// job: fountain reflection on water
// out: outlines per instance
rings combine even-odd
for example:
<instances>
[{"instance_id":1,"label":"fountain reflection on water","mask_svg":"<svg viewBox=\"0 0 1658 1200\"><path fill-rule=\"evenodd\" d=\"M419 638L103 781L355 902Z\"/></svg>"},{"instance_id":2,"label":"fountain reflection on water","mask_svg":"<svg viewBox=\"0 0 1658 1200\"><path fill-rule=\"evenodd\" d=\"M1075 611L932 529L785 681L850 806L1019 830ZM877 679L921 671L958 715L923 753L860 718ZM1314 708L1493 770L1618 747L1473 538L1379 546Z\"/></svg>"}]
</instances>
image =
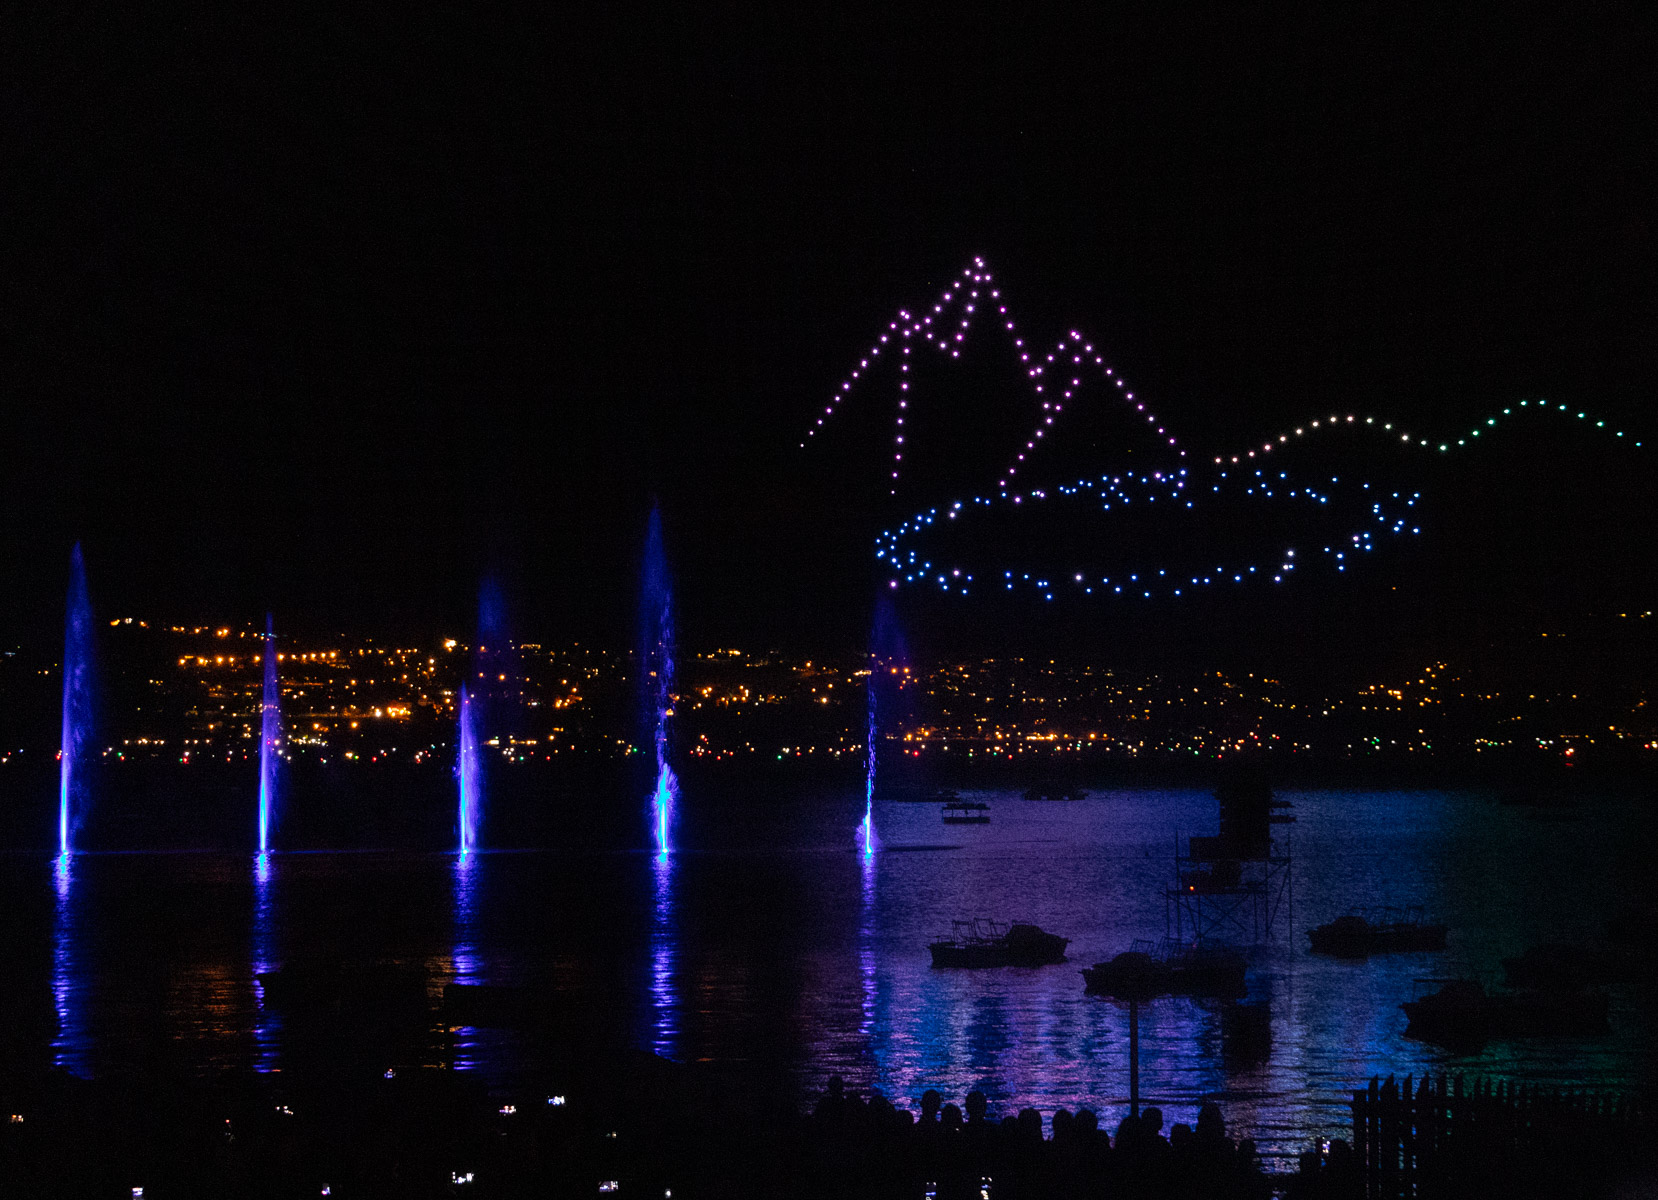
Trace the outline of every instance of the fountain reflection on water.
<instances>
[{"instance_id":1,"label":"fountain reflection on water","mask_svg":"<svg viewBox=\"0 0 1658 1200\"><path fill-rule=\"evenodd\" d=\"M272 858L267 852L255 856L253 875L253 910L251 934L251 963L255 1008L252 1031L255 1047L253 1069L261 1074L279 1070L278 1052L282 1037L282 1023L279 1012L267 999L261 977L278 969Z\"/></svg>"},{"instance_id":2,"label":"fountain reflection on water","mask_svg":"<svg viewBox=\"0 0 1658 1200\"><path fill-rule=\"evenodd\" d=\"M52 987L57 1033L52 1042L52 1065L80 1078L91 1074L86 1054L90 1041L90 1031L83 1012L85 963L80 959L86 952L86 940L80 928L78 905L73 885L71 856L62 853L53 863L54 910L52 972Z\"/></svg>"},{"instance_id":3,"label":"fountain reflection on water","mask_svg":"<svg viewBox=\"0 0 1658 1200\"><path fill-rule=\"evenodd\" d=\"M674 885L675 862L663 851L652 858L653 895L650 950L651 956L650 1000L651 1013L650 1049L665 1058L677 1058L680 1048L680 1027L676 998L676 976L679 963L678 915Z\"/></svg>"},{"instance_id":4,"label":"fountain reflection on water","mask_svg":"<svg viewBox=\"0 0 1658 1200\"><path fill-rule=\"evenodd\" d=\"M453 865L453 929L450 982L467 986L483 983L478 942L478 895L480 888L480 857L464 851L455 857ZM458 1070L475 1070L485 1064L478 1028L470 1026L455 1026L451 1028L454 1068Z\"/></svg>"},{"instance_id":5,"label":"fountain reflection on water","mask_svg":"<svg viewBox=\"0 0 1658 1200\"><path fill-rule=\"evenodd\" d=\"M862 1017L859 1032L875 1062L877 1072L882 1072L882 1045L876 1037L879 993L876 911L878 861L871 848L867 848L861 859L860 917L858 936L858 954L859 976L862 987Z\"/></svg>"}]
</instances>

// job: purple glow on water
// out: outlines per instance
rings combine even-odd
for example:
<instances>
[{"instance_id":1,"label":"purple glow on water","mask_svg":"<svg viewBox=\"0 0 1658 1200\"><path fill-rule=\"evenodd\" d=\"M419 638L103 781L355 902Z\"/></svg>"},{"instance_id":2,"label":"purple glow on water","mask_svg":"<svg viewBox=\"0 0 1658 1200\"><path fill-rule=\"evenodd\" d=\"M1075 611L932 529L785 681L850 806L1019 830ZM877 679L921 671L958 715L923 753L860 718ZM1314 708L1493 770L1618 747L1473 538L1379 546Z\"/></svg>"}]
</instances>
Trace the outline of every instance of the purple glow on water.
<instances>
[{"instance_id":1,"label":"purple glow on water","mask_svg":"<svg viewBox=\"0 0 1658 1200\"><path fill-rule=\"evenodd\" d=\"M84 787L81 756L90 734L93 646L92 615L81 548L78 542L72 550L66 612L60 755L60 789L58 823L59 854L66 857L71 851L71 836L77 820L76 801Z\"/></svg>"},{"instance_id":2,"label":"purple glow on water","mask_svg":"<svg viewBox=\"0 0 1658 1200\"><path fill-rule=\"evenodd\" d=\"M866 841L866 851L862 861L860 918L858 938L858 969L862 992L861 1019L859 1023L859 1035L869 1044L879 1016L879 967L876 934L876 905L877 863L872 847ZM866 814L866 833L871 823Z\"/></svg>"},{"instance_id":3,"label":"purple glow on water","mask_svg":"<svg viewBox=\"0 0 1658 1200\"><path fill-rule=\"evenodd\" d=\"M775 1063L807 1105L832 1074L912 1108L928 1086L955 1103L979 1087L998 1114L1086 1105L1114 1120L1127 1108L1127 1012L1083 991L1078 969L1164 931L1173 829L1213 830L1216 804L1208 789L1099 789L1075 804L1028 804L1016 787L972 789L994 809L993 824L940 829L937 805L883 802L880 852L845 856L845 831L862 789L803 786L783 795L768 781L748 805L714 805L697 815L716 854L560 850L515 855L273 854L266 883L244 855L75 853L65 864L0 855L0 886L21 902L10 926L12 987L39 998L51 1061L74 1074L100 1078L167 1060L191 1071L242 1070L305 1052L304 1033L266 1014L253 976L312 946L424 965L430 985L471 982L545 988L563 1005L590 1012L601 1034L682 1060L743 1068ZM1645 879L1627 847L1646 844L1651 816L1638 798L1586 785L1581 819L1563 829L1481 792L1298 789L1285 795L1296 803L1294 922L1250 955L1250 1000L1270 1007L1270 1037L1258 1054L1231 1041L1222 1003L1171 996L1140 1010L1141 1099L1188 1123L1204 1099L1219 1099L1233 1135L1256 1137L1276 1170L1290 1170L1311 1137L1351 1136L1350 1095L1373 1074L1458 1070L1542 1085L1643 1093L1652 1086L1655 1036L1648 987L1613 984L1612 1032L1602 1037L1497 1040L1478 1055L1457 1055L1405 1037L1401 1003L1424 975L1499 972L1501 960L1538 941L1590 940ZM1341 960L1307 954L1305 929L1339 915L1356 901L1422 905L1453 929L1448 953ZM1027 919L1072 939L1069 963L1041 969L933 970L925 948L955 916L980 914ZM456 1029L455 1062L492 1080L543 1070L543 1051L507 1030ZM615 969L588 971L597 938ZM904 694L886 691L879 711L889 721ZM620 786L595 797L626 805Z\"/></svg>"},{"instance_id":4,"label":"purple glow on water","mask_svg":"<svg viewBox=\"0 0 1658 1200\"><path fill-rule=\"evenodd\" d=\"M479 758L474 704L464 685L460 691L458 720L459 728L459 745L456 771L459 784L458 830L460 854L466 855L476 848L479 812L481 801L481 764Z\"/></svg>"},{"instance_id":5,"label":"purple glow on water","mask_svg":"<svg viewBox=\"0 0 1658 1200\"><path fill-rule=\"evenodd\" d=\"M264 667L258 821L258 852L263 857L270 849L270 834L276 797L276 774L281 751L282 731L276 645L271 617L268 613L264 652Z\"/></svg>"},{"instance_id":6,"label":"purple glow on water","mask_svg":"<svg viewBox=\"0 0 1658 1200\"><path fill-rule=\"evenodd\" d=\"M78 951L81 947L82 932L78 927L72 890L71 857L66 852L53 861L53 886L55 897L51 983L58 1030L52 1043L53 1066L83 1078L89 1074L85 1054L90 1041L90 1034L82 1012L82 983Z\"/></svg>"},{"instance_id":7,"label":"purple glow on water","mask_svg":"<svg viewBox=\"0 0 1658 1200\"><path fill-rule=\"evenodd\" d=\"M478 861L464 851L454 862L453 887L454 938L451 951L451 982L464 985L473 985L485 982L480 964L477 925L478 877ZM483 1064L484 1048L479 1028L471 1026L455 1026L454 1031L454 1066L456 1070L476 1070Z\"/></svg>"},{"instance_id":8,"label":"purple glow on water","mask_svg":"<svg viewBox=\"0 0 1658 1200\"><path fill-rule=\"evenodd\" d=\"M676 911L673 887L673 861L666 853L661 853L652 861L653 903L650 953L651 959L650 990L651 1024L650 1040L652 1052L667 1058L674 1058L679 1046L679 1018L676 1011L675 978L678 956L676 933Z\"/></svg>"},{"instance_id":9,"label":"purple glow on water","mask_svg":"<svg viewBox=\"0 0 1658 1200\"><path fill-rule=\"evenodd\" d=\"M256 1072L269 1073L279 1069L278 1052L283 1026L279 1015L267 1000L261 976L277 969L275 916L271 856L265 852L255 857L253 878L254 894L251 947L251 971L255 996L255 1012L252 1029L255 1051L253 1067Z\"/></svg>"}]
</instances>

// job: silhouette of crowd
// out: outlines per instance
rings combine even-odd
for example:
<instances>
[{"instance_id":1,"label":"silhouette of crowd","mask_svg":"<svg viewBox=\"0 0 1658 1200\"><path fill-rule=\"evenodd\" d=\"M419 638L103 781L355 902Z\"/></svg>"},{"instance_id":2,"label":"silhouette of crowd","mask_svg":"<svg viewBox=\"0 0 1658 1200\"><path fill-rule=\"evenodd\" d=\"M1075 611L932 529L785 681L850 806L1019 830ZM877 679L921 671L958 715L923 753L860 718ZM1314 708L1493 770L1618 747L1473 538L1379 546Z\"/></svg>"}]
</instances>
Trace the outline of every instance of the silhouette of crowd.
<instances>
[{"instance_id":1,"label":"silhouette of crowd","mask_svg":"<svg viewBox=\"0 0 1658 1200\"><path fill-rule=\"evenodd\" d=\"M702 1200L707 1198L929 1200L1349 1200L1374 1195L1589 1197L1651 1160L1645 1123L1614 1122L1612 1144L1586 1133L1562 1143L1549 1128L1533 1129L1525 1145L1487 1135L1507 1129L1474 1115L1433 1155L1426 1143L1415 1148L1422 1167L1415 1175L1376 1169L1377 1145L1365 1141L1371 1171L1341 1139L1307 1150L1294 1174L1265 1174L1253 1141L1229 1137L1219 1105L1204 1102L1189 1125L1150 1106L1108 1128L1090 1108L994 1115L983 1092L971 1092L959 1107L929 1089L912 1112L874 1091L857 1096L837 1079L802 1109L793 1090L773 1076L703 1070L642 1055L612 1058L601 1073L568 1078L558 1092L530 1089L503 1098L470 1073L423 1066L322 1078L229 1075L206 1080L163 1073L84 1081L60 1074L0 1084L0 1193L21 1199L133 1194L206 1200L331 1196L405 1200L460 1196L483 1200L552 1200L608 1194Z\"/></svg>"},{"instance_id":2,"label":"silhouette of crowd","mask_svg":"<svg viewBox=\"0 0 1658 1200\"><path fill-rule=\"evenodd\" d=\"M1122 1118L1113 1135L1090 1108L1056 1111L1045 1128L1041 1113L1032 1108L998 1119L991 1114L983 1092L970 1092L963 1107L944 1102L934 1089L923 1093L918 1114L896 1106L876 1091L864 1099L847 1092L837 1077L817 1102L802 1131L818 1190L836 1194L969 1200L1033 1197L1083 1200L1090 1197L1153 1198L1160 1200L1250 1200L1270 1196L1273 1189L1250 1139L1235 1142L1227 1135L1222 1113L1214 1102L1201 1105L1195 1127L1179 1121L1165 1131L1163 1113L1155 1106ZM1306 1197L1335 1197L1345 1192L1303 1191ZM1308 1177L1321 1188L1328 1181L1315 1174Z\"/></svg>"}]
</instances>

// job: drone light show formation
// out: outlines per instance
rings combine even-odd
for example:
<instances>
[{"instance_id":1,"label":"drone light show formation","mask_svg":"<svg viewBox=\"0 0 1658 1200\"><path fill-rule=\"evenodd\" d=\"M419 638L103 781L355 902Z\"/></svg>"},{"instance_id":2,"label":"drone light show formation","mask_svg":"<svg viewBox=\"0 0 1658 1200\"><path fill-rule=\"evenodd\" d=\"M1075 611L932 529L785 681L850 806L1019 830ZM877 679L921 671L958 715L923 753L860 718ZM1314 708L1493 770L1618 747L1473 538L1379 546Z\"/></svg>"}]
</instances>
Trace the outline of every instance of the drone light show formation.
<instances>
[{"instance_id":1,"label":"drone light show formation","mask_svg":"<svg viewBox=\"0 0 1658 1200\"><path fill-rule=\"evenodd\" d=\"M875 536L875 555L890 590L918 587L964 596L1025 591L1049 603L1062 596L1144 601L1254 584L1283 586L1300 570L1319 568L1341 572L1389 539L1421 534L1421 492L1326 471L1293 470L1285 452L1343 430L1437 459L1477 447L1501 426L1528 417L1566 419L1639 449L1643 443L1585 412L1540 400L1521 400L1459 434L1430 438L1377 416L1343 412L1321 415L1248 446L1198 462L1081 331L1070 330L1045 353L1028 345L983 260L976 257L925 312L899 311L836 389L800 445L807 446L876 369L891 363L897 387L889 494L896 495L903 472L917 356L929 350L948 360L959 359L978 320L1000 324L1036 405L1034 430L1011 454L991 489L922 510ZM1130 419L1135 449L1150 453L1151 463L1048 484L1027 482L1045 449L1064 430L1064 413L1100 393ZM1074 524L1081 514L1144 522L1155 513L1153 533L1093 540L1110 548L1092 561L1041 550L1036 530ZM1219 504L1248 506L1252 516L1244 526L1215 520Z\"/></svg>"}]
</instances>

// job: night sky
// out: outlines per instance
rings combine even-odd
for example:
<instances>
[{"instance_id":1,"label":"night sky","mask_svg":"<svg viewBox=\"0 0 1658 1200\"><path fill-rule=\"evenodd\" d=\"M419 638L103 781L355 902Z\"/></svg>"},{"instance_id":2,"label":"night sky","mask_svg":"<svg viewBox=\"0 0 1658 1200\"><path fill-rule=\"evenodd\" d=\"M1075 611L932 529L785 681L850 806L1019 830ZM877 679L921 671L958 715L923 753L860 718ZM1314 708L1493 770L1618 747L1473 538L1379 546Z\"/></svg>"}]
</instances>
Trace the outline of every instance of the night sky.
<instances>
[{"instance_id":1,"label":"night sky","mask_svg":"<svg viewBox=\"0 0 1658 1200\"><path fill-rule=\"evenodd\" d=\"M501 580L522 638L629 640L644 519L658 498L678 579L683 641L698 645L853 646L869 622L870 539L894 512L880 485L891 445L891 385L883 380L848 404L832 437L802 453L799 437L894 309L924 304L975 255L984 255L1033 338L1084 329L1191 447L1219 452L1324 411L1359 411L1449 432L1525 396L1549 396L1658 439L1649 403L1658 376L1653 25L1639 6L1604 5L1534 22L1308 7L1274 17L1227 4L1147 17L976 15L946 6L904 17L797 11L546 7L530 18L482 8L262 17L228 6L179 14L45 5L12 20L0 114L7 182L0 192L0 572L0 641L54 638L70 544L83 541L99 615L255 621L270 607L289 629L427 636L472 628L480 578ZM954 391L915 486L954 486L980 432L1031 402L985 367ZM1639 470L1605 496L1583 492L1608 472L1567 440L1508 465L1564 496L1572 531L1607 522L1628 533ZM1587 608L1651 594L1650 542L1638 538L1544 570L1555 582L1620 563L1622 592L1566 598ZM1503 496L1490 500L1504 547L1582 540ZM1386 587L1450 570L1444 544L1399 562ZM1467 609L1484 584L1435 584Z\"/></svg>"}]
</instances>

